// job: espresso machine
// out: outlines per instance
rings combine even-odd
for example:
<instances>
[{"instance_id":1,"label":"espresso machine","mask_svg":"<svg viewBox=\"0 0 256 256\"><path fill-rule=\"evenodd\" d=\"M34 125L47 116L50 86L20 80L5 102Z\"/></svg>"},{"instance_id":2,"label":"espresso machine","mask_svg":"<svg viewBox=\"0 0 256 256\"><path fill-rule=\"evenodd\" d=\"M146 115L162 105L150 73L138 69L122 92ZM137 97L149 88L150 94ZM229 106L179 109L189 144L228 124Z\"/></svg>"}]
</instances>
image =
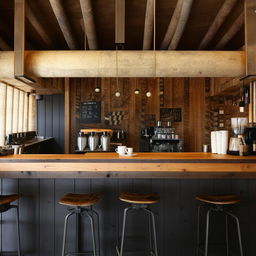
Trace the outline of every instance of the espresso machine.
<instances>
[{"instance_id":1,"label":"espresso machine","mask_svg":"<svg viewBox=\"0 0 256 256\"><path fill-rule=\"evenodd\" d=\"M231 125L232 133L232 137L230 137L228 153L234 155L239 155L239 151L241 150L241 145L245 145L246 143L244 134L245 132L245 130L248 125L248 118L242 117L238 117L234 118L231 118Z\"/></svg>"},{"instance_id":2,"label":"espresso machine","mask_svg":"<svg viewBox=\"0 0 256 256\"><path fill-rule=\"evenodd\" d=\"M182 151L182 142L180 139L179 134L174 130L176 129L172 127L170 122L167 123L167 126L162 126L162 125L161 121L158 121L156 127L144 128L141 133L140 150L140 151L155 152L178 152Z\"/></svg>"}]
</instances>

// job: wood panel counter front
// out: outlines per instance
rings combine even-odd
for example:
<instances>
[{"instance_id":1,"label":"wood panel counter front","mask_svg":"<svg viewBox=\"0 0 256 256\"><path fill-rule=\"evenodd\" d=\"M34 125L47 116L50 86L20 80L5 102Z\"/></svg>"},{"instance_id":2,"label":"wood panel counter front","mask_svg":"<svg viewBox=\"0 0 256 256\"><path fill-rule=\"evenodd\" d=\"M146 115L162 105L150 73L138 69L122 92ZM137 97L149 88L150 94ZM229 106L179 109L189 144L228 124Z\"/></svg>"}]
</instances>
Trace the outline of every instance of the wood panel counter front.
<instances>
[{"instance_id":1,"label":"wood panel counter front","mask_svg":"<svg viewBox=\"0 0 256 256\"><path fill-rule=\"evenodd\" d=\"M0 157L0 178L256 178L256 156L246 156L246 157L226 155L220 155L208 153L195 153L137 153L132 157L120 157L115 153L88 153L83 155L75 154L39 155L18 155L4 156Z\"/></svg>"}]
</instances>

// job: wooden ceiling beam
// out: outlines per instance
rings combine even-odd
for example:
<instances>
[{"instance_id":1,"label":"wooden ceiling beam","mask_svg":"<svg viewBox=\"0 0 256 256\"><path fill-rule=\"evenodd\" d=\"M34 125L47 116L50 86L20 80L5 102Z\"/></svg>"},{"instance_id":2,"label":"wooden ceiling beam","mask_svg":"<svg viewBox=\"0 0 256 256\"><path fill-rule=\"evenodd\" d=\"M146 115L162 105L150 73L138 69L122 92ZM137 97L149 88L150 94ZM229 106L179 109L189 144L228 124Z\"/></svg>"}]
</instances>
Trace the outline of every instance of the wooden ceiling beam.
<instances>
[{"instance_id":1,"label":"wooden ceiling beam","mask_svg":"<svg viewBox=\"0 0 256 256\"><path fill-rule=\"evenodd\" d=\"M6 44L6 42L1 36L0 39L0 49L5 50L3 51L10 50L11 50L11 48L7 42Z\"/></svg>"},{"instance_id":2,"label":"wooden ceiling beam","mask_svg":"<svg viewBox=\"0 0 256 256\"><path fill-rule=\"evenodd\" d=\"M183 3L183 0L178 0L173 14L166 32L163 40L160 47L161 50L166 50L168 47L175 32L177 27L177 25L179 21L182 7Z\"/></svg>"},{"instance_id":3,"label":"wooden ceiling beam","mask_svg":"<svg viewBox=\"0 0 256 256\"><path fill-rule=\"evenodd\" d=\"M34 28L43 41L48 47L52 47L53 44L51 38L50 38L45 30L39 21L37 17L34 13L28 3L26 5L26 17L30 23Z\"/></svg>"},{"instance_id":4,"label":"wooden ceiling beam","mask_svg":"<svg viewBox=\"0 0 256 256\"><path fill-rule=\"evenodd\" d=\"M169 45L168 50L175 50L177 47L182 36L188 20L191 9L192 8L193 0L184 0L183 2L179 20L174 34Z\"/></svg>"},{"instance_id":5,"label":"wooden ceiling beam","mask_svg":"<svg viewBox=\"0 0 256 256\"><path fill-rule=\"evenodd\" d=\"M214 49L218 50L223 49L228 42L235 36L242 27L244 23L244 13L242 12L237 18L230 28L228 30L224 35L219 41L216 45Z\"/></svg>"},{"instance_id":6,"label":"wooden ceiling beam","mask_svg":"<svg viewBox=\"0 0 256 256\"><path fill-rule=\"evenodd\" d=\"M143 44L143 50L150 50L151 48L153 36L154 24L154 1L156 0L147 0L146 10L145 19L144 31Z\"/></svg>"},{"instance_id":7,"label":"wooden ceiling beam","mask_svg":"<svg viewBox=\"0 0 256 256\"><path fill-rule=\"evenodd\" d=\"M202 50L206 48L209 43L214 37L216 33L224 22L226 18L229 14L237 1L238 0L226 0L221 7L216 16L213 22L202 40L198 48L200 50Z\"/></svg>"},{"instance_id":8,"label":"wooden ceiling beam","mask_svg":"<svg viewBox=\"0 0 256 256\"><path fill-rule=\"evenodd\" d=\"M81 7L84 24L85 31L88 42L89 49L92 50L97 50L98 48L98 44L97 40L96 31L95 25L93 12L91 0L80 0L80 5Z\"/></svg>"},{"instance_id":9,"label":"wooden ceiling beam","mask_svg":"<svg viewBox=\"0 0 256 256\"><path fill-rule=\"evenodd\" d=\"M59 0L49 0L51 6L59 25L67 44L69 48L69 49L73 50L77 49L77 47L73 34L72 30L67 18L66 14L62 5L63 1Z\"/></svg>"},{"instance_id":10,"label":"wooden ceiling beam","mask_svg":"<svg viewBox=\"0 0 256 256\"><path fill-rule=\"evenodd\" d=\"M245 75L245 52L237 51L144 51L119 51L118 56L118 73L120 77L155 77L155 75L158 77L239 77ZM27 71L34 76L39 77L47 77L51 78L56 77L116 77L116 51L68 51L27 51L25 57L25 66ZM6 78L13 78L14 52L8 51L0 51L0 80Z\"/></svg>"}]
</instances>

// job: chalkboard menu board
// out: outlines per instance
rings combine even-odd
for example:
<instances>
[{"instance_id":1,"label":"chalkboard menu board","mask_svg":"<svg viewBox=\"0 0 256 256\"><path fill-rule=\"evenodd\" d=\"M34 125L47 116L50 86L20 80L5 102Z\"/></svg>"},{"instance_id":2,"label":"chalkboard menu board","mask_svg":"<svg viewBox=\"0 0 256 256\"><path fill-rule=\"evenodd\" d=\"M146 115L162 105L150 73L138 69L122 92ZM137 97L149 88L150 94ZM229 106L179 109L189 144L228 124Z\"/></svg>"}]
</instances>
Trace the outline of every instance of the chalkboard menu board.
<instances>
[{"instance_id":1,"label":"chalkboard menu board","mask_svg":"<svg viewBox=\"0 0 256 256\"><path fill-rule=\"evenodd\" d=\"M100 123L101 121L101 102L93 101L89 101L85 102L81 102L80 105L80 123L86 124L95 123Z\"/></svg>"}]
</instances>

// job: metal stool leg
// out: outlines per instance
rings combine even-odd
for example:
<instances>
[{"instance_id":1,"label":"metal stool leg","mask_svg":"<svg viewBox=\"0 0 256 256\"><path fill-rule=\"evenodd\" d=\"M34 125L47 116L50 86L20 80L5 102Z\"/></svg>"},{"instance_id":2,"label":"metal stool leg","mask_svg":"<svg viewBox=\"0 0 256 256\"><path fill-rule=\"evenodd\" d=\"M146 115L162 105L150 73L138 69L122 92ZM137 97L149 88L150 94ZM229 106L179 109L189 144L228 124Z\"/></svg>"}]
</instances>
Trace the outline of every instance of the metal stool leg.
<instances>
[{"instance_id":1,"label":"metal stool leg","mask_svg":"<svg viewBox=\"0 0 256 256\"><path fill-rule=\"evenodd\" d=\"M243 256L243 250L242 245L241 234L239 220L237 216L236 216L232 213L227 211L226 213L235 219L237 225L238 239L239 241L240 255Z\"/></svg>"},{"instance_id":2,"label":"metal stool leg","mask_svg":"<svg viewBox=\"0 0 256 256\"><path fill-rule=\"evenodd\" d=\"M209 230L209 219L211 210L210 208L207 212L206 219L206 230L205 245L205 256L209 255L208 254L208 246Z\"/></svg>"},{"instance_id":3,"label":"metal stool leg","mask_svg":"<svg viewBox=\"0 0 256 256\"><path fill-rule=\"evenodd\" d=\"M100 249L101 251L100 242L100 234L99 236L100 232L100 228L99 215L96 211L92 209L92 212L96 215L97 221L97 236L98 240L97 238L98 242L98 246L97 244L98 250L97 249L98 252L98 256L100 256Z\"/></svg>"},{"instance_id":4,"label":"metal stool leg","mask_svg":"<svg viewBox=\"0 0 256 256\"><path fill-rule=\"evenodd\" d=\"M197 221L197 243L196 254L197 256L199 255L200 241L200 211L202 207L203 209L203 206L201 205L198 206Z\"/></svg>"},{"instance_id":5,"label":"metal stool leg","mask_svg":"<svg viewBox=\"0 0 256 256\"><path fill-rule=\"evenodd\" d=\"M149 242L150 250L150 254L153 254L152 237L152 233L151 229L152 227L151 228L152 225L151 216L152 215L148 214L149 220L148 219L149 223Z\"/></svg>"},{"instance_id":6,"label":"metal stool leg","mask_svg":"<svg viewBox=\"0 0 256 256\"><path fill-rule=\"evenodd\" d=\"M73 212L71 212L67 214L65 218L64 227L63 236L62 251L62 256L65 256L65 250L66 242L67 226L69 217L75 213Z\"/></svg>"},{"instance_id":7,"label":"metal stool leg","mask_svg":"<svg viewBox=\"0 0 256 256\"><path fill-rule=\"evenodd\" d=\"M92 237L93 247L93 255L95 256L97 255L96 252L95 235L94 229L95 229L94 225L94 221L92 216L87 210L86 213L90 220L91 228Z\"/></svg>"},{"instance_id":8,"label":"metal stool leg","mask_svg":"<svg viewBox=\"0 0 256 256\"><path fill-rule=\"evenodd\" d=\"M120 249L119 251L117 250L118 251L118 255L121 256L123 256L124 242L125 233L126 223L126 218L128 210L132 208L130 207L128 207L124 209L123 218L123 224L122 228L121 243Z\"/></svg>"},{"instance_id":9,"label":"metal stool leg","mask_svg":"<svg viewBox=\"0 0 256 256\"><path fill-rule=\"evenodd\" d=\"M229 241L228 226L228 214L225 213L225 222L226 236L226 250L227 256L229 256Z\"/></svg>"},{"instance_id":10,"label":"metal stool leg","mask_svg":"<svg viewBox=\"0 0 256 256\"><path fill-rule=\"evenodd\" d=\"M21 256L20 241L20 232L19 217L19 210L18 206L14 205L11 205L11 209L12 208L16 210L16 226L17 242L17 250L18 256Z\"/></svg>"},{"instance_id":11,"label":"metal stool leg","mask_svg":"<svg viewBox=\"0 0 256 256\"><path fill-rule=\"evenodd\" d=\"M154 252L155 256L158 256L157 243L156 231L155 220L154 213L150 210L147 209L151 215L152 221L153 232L154 248Z\"/></svg>"}]
</instances>

